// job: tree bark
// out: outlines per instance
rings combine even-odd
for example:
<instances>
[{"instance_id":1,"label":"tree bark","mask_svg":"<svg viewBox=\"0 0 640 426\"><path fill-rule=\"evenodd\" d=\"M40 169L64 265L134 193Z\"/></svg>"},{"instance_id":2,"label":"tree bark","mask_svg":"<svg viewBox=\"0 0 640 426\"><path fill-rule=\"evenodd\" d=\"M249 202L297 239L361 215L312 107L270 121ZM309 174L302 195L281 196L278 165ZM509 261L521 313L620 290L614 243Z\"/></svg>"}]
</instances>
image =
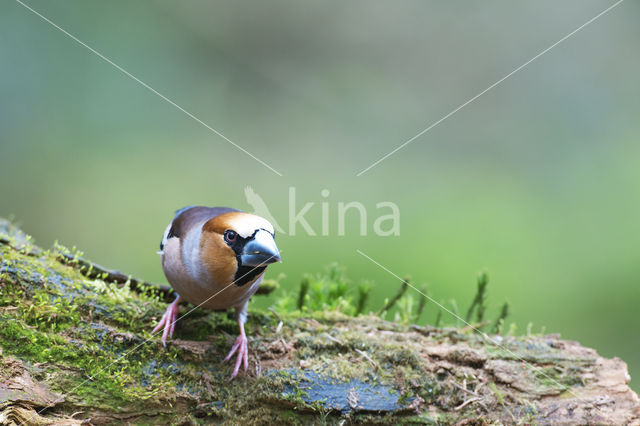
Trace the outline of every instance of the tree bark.
<instances>
[{"instance_id":1,"label":"tree bark","mask_svg":"<svg viewBox=\"0 0 640 426\"><path fill-rule=\"evenodd\" d=\"M599 357L596 351L552 335L513 337L484 334L464 329L406 326L383 320L374 315L351 317L335 312L316 312L311 314L252 311L246 328L250 339L250 370L229 383L232 366L221 362L237 332L235 322L224 313L209 313L189 306L182 309L174 338L165 348L150 332L172 296L170 288L155 286L100 267L60 247L43 251L9 222L0 220L0 424L98 424L111 423L192 424L212 422L238 423L383 423L454 424L499 423L640 424L639 398L628 386L629 378L624 361Z\"/></svg>"}]
</instances>

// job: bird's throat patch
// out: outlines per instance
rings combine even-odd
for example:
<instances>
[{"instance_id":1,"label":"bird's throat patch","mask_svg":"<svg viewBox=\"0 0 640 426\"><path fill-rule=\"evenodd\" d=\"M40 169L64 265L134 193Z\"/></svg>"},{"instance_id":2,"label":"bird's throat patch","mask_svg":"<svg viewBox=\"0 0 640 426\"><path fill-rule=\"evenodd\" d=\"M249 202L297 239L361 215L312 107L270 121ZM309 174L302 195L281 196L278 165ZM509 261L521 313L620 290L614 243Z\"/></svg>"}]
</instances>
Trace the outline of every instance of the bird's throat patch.
<instances>
[{"instance_id":1,"label":"bird's throat patch","mask_svg":"<svg viewBox=\"0 0 640 426\"><path fill-rule=\"evenodd\" d=\"M266 270L266 266L261 266L253 267L249 266L239 265L234 278L234 281L237 286L240 287L250 282L255 279L255 277L261 274Z\"/></svg>"}]
</instances>

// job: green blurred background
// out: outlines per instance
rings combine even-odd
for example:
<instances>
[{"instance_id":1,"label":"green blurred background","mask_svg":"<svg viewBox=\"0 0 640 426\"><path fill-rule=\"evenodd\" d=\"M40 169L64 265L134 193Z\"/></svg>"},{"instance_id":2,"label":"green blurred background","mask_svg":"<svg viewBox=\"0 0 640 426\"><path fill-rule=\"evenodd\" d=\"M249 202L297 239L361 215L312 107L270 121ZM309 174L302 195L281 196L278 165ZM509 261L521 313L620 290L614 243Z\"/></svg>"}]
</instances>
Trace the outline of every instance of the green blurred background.
<instances>
[{"instance_id":1,"label":"green blurred background","mask_svg":"<svg viewBox=\"0 0 640 426\"><path fill-rule=\"evenodd\" d=\"M155 1L28 1L31 6L282 173L279 177L12 0L0 2L0 216L12 216L45 247L55 241L81 248L90 259L155 282L165 282L155 250L174 209L193 204L227 205L250 210L242 191L250 184L285 228L288 218L288 187L295 186L298 204L316 202L306 218L320 232L320 201L330 203L330 236L279 235L284 264L271 266L269 274L285 273L284 288L295 289L303 273L320 271L333 260L345 265L350 278L374 281L372 303L375 308L400 285L393 277L355 252L360 249L399 275L411 274L417 284L427 283L434 298L466 308L473 295L476 274L485 267L490 273L489 300L492 316L505 299L511 301L512 319L523 333L528 323L596 348L604 356L620 356L629 363L632 376L640 374L638 303L640 299L640 57L640 3L625 2L364 175L355 174L614 3L602 0L445 2ZM394 201L401 210L400 237L378 237L371 232L379 201ZM349 216L347 235L339 238L335 218L339 202L360 201L368 209L368 237L359 236L356 214ZM275 300L256 300L265 307Z\"/></svg>"}]
</instances>

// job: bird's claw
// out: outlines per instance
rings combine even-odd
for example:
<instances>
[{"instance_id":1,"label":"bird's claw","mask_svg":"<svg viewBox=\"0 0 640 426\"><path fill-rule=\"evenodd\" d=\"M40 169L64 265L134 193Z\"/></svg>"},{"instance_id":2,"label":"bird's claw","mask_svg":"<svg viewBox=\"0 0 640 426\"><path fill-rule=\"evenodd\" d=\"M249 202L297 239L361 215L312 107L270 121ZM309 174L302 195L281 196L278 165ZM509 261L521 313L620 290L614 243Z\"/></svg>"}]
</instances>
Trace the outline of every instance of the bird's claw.
<instances>
[{"instance_id":1,"label":"bird's claw","mask_svg":"<svg viewBox=\"0 0 640 426\"><path fill-rule=\"evenodd\" d=\"M175 301L170 304L165 312L162 317L160 321L152 331L152 334L154 334L158 331L163 327L164 327L163 333L161 339L162 344L166 347L166 343L167 337L171 338L173 334L177 320L178 311L179 309L178 304L181 298L178 296Z\"/></svg>"},{"instance_id":2,"label":"bird's claw","mask_svg":"<svg viewBox=\"0 0 640 426\"><path fill-rule=\"evenodd\" d=\"M239 371L241 364L244 366L244 371L246 372L248 368L248 341L246 335L240 334L236 340L230 352L225 358L223 362L225 362L231 359L233 355L237 352L237 356L234 368L230 380L233 380L237 375Z\"/></svg>"}]
</instances>

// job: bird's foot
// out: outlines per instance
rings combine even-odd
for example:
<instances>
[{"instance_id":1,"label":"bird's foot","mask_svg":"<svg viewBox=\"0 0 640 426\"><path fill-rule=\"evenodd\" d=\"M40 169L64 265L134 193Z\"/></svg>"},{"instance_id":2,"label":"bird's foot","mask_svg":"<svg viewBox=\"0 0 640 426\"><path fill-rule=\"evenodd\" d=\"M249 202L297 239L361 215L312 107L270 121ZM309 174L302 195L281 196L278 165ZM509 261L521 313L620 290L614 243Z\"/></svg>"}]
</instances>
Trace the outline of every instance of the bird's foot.
<instances>
[{"instance_id":1,"label":"bird's foot","mask_svg":"<svg viewBox=\"0 0 640 426\"><path fill-rule=\"evenodd\" d=\"M166 343L167 337L171 338L173 334L178 313L180 297L179 294L175 301L170 304L161 319L157 326L153 329L152 334L154 334L158 331L163 327L164 327L163 333L161 339L162 343L166 348Z\"/></svg>"},{"instance_id":2,"label":"bird's foot","mask_svg":"<svg viewBox=\"0 0 640 426\"><path fill-rule=\"evenodd\" d=\"M241 364L243 364L245 373L248 368L248 341L246 335L243 333L241 333L236 340L231 350L224 360L223 362L228 361L237 351L237 356L234 368L230 380L233 380L237 375L239 371Z\"/></svg>"}]
</instances>

